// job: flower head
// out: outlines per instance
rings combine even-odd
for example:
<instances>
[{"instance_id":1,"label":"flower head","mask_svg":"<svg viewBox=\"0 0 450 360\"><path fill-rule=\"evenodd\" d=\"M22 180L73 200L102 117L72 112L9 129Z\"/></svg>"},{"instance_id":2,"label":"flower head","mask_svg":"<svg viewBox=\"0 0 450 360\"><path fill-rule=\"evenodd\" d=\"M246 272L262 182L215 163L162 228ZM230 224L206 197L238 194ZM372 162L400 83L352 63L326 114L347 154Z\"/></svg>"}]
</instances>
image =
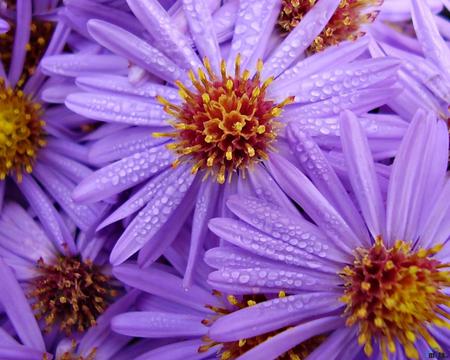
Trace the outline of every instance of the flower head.
<instances>
[{"instance_id":1,"label":"flower head","mask_svg":"<svg viewBox=\"0 0 450 360\"><path fill-rule=\"evenodd\" d=\"M211 327L211 335L223 341L256 335L290 325L298 330L287 330L249 352L247 358L256 357L270 350L276 356L295 344L295 334L308 332L308 337L334 330L317 350L317 354L334 353L336 357L359 358L357 347L363 345L364 358L379 352L384 360L393 352L404 353L407 358L418 359L422 344L441 352L443 343L439 332L448 327L448 312L444 309L449 300L448 289L450 285L446 258L442 245L448 238L444 220L448 211L445 199L448 195L449 185L446 169L448 142L446 125L431 113L418 112L401 144L390 175L386 206L381 191L380 176L376 173L366 137L353 114L345 113L340 117L344 131L341 139L350 182L356 202L345 192L331 166L309 136L292 127L289 131L291 141L314 184L287 161L271 163L274 175L282 187L305 211L314 223L299 216L291 217L280 207L251 198L232 198L227 205L240 220L218 219L211 220L210 227L217 235L239 247L212 249L207 254L207 262L219 270L210 275L210 284L221 290L251 291L255 293L284 290L294 294L280 301L270 300L232 314L228 320L220 319ZM345 343L356 347L352 355L344 349ZM439 159L429 161L438 153ZM361 210L362 218L355 205Z\"/></svg>"}]
</instances>

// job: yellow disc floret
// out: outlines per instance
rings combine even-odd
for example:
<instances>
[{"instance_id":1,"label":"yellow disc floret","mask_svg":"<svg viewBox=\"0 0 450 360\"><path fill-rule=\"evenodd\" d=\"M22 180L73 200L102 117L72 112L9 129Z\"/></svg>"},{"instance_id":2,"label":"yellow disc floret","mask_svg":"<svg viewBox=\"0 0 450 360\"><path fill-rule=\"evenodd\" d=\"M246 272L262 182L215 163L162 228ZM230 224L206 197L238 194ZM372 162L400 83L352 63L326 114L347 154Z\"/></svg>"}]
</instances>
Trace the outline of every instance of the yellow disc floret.
<instances>
[{"instance_id":1,"label":"yellow disc floret","mask_svg":"<svg viewBox=\"0 0 450 360\"><path fill-rule=\"evenodd\" d=\"M192 70L189 75L192 81L193 89L188 88L180 82L177 82L183 103L179 106L170 103L163 98L159 98L166 112L174 118L172 125L176 131L168 133L155 133L154 136L165 136L172 137L175 141L167 146L180 156L174 165L187 160L193 162L192 173L196 173L200 170L205 170L205 176L214 175L219 183L224 183L227 176L230 180L233 173L239 170L245 177L245 171L256 162L266 159L281 125L276 119L281 113L284 106L292 102L294 98L290 97L278 104L266 98L266 91L273 78L261 81L262 61L258 62L256 73L252 78L248 69L241 73L240 68L240 56L236 59L234 76L227 74L225 60L221 64L221 74L217 75L212 71L209 61L205 58L204 63L207 75L199 68L197 78Z\"/></svg>"},{"instance_id":2,"label":"yellow disc floret","mask_svg":"<svg viewBox=\"0 0 450 360\"><path fill-rule=\"evenodd\" d=\"M312 53L320 51L329 46L335 45L343 41L350 40L355 40L365 33L361 30L361 25L373 22L378 14L378 11L370 11L370 8L380 6L384 0L341 0L340 4L324 29L314 40L309 49ZM287 34L293 30L300 22L306 13L316 4L317 0L282 0L282 6L278 21L278 26L283 34Z\"/></svg>"},{"instance_id":3,"label":"yellow disc floret","mask_svg":"<svg viewBox=\"0 0 450 360\"><path fill-rule=\"evenodd\" d=\"M7 175L15 175L20 182L23 172L31 173L33 164L39 149L46 145L45 136L43 129L45 123L42 119L42 110L40 104L32 102L31 97L26 95L20 90L15 90L5 86L4 79L0 78L0 180L5 179Z\"/></svg>"},{"instance_id":4,"label":"yellow disc floret","mask_svg":"<svg viewBox=\"0 0 450 360\"><path fill-rule=\"evenodd\" d=\"M341 300L346 303L347 325L357 324L359 328L358 343L363 346L367 356L371 356L374 342L379 345L383 359L388 359L388 352L396 352L396 340L402 346L407 357L413 359L420 359L415 344L416 339L420 337L424 339L433 350L442 351L437 342L427 330L427 326L437 326L450 328L449 320L449 314L445 307L450 305L450 297L443 292L443 288L450 286L450 273L443 268L448 268L450 264L443 264L432 258L443 246L436 246L430 249L420 249L414 252L409 243L399 240L389 250L385 247L381 238L377 238L375 244L369 250L363 249L358 249L358 254L353 265L343 269L342 276L345 280L345 293Z\"/></svg>"}]
</instances>

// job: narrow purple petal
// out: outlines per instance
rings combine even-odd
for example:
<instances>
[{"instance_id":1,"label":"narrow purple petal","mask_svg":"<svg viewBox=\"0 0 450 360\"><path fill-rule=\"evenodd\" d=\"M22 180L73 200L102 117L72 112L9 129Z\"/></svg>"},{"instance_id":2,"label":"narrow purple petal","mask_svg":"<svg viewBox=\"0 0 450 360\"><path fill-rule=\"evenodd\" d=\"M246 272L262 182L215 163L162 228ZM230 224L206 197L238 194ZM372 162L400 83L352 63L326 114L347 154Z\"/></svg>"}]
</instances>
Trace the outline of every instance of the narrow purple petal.
<instances>
[{"instance_id":1,"label":"narrow purple petal","mask_svg":"<svg viewBox=\"0 0 450 360\"><path fill-rule=\"evenodd\" d=\"M341 140L350 180L355 195L368 228L371 233L373 238L380 236L385 237L385 231L386 217L384 204L380 187L375 170L373 158L370 151L368 141L358 120L351 112L347 111L341 114Z\"/></svg>"},{"instance_id":2,"label":"narrow purple petal","mask_svg":"<svg viewBox=\"0 0 450 360\"><path fill-rule=\"evenodd\" d=\"M18 336L24 344L40 351L45 351L45 345L38 325L22 289L16 280L12 271L0 257L0 278L2 279L3 287L3 291L0 291L0 302L8 316L16 331Z\"/></svg>"},{"instance_id":3,"label":"narrow purple petal","mask_svg":"<svg viewBox=\"0 0 450 360\"><path fill-rule=\"evenodd\" d=\"M197 339L193 340L189 340L181 342L177 342L169 345L162 346L156 349L143 354L133 360L148 360L152 359L165 360L199 360L209 358L215 354L217 350L213 348L205 352L199 353L198 348L204 344L202 340Z\"/></svg>"},{"instance_id":4,"label":"narrow purple petal","mask_svg":"<svg viewBox=\"0 0 450 360\"><path fill-rule=\"evenodd\" d=\"M124 335L136 337L160 338L169 337L187 337L202 336L207 332L207 328L201 323L204 317L187 314L174 314L166 312L146 311L141 311L137 312L130 312L118 315L112 320L111 325L113 331Z\"/></svg>"}]
</instances>

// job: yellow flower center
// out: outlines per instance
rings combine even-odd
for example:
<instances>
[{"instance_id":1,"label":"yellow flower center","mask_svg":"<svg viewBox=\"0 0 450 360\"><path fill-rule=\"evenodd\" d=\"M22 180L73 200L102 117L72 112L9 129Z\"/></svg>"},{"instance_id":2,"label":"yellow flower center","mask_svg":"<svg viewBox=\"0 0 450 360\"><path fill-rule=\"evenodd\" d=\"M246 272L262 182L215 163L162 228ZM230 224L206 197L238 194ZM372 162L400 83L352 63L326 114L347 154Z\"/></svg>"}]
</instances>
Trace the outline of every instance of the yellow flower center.
<instances>
[{"instance_id":1,"label":"yellow flower center","mask_svg":"<svg viewBox=\"0 0 450 360\"><path fill-rule=\"evenodd\" d=\"M78 257L64 256L59 256L53 264L46 264L42 258L37 262L37 269L40 274L33 282L29 296L35 300L33 306L38 319L45 318L46 331L50 331L54 323L59 323L59 329L69 335L73 330L82 332L95 325L97 317L104 312L110 301L117 293L110 285L110 278L102 273L98 267L89 260L83 261Z\"/></svg>"},{"instance_id":2,"label":"yellow flower center","mask_svg":"<svg viewBox=\"0 0 450 360\"><path fill-rule=\"evenodd\" d=\"M431 336L427 329L428 325L450 328L448 312L443 308L450 305L450 297L443 292L443 288L450 286L450 273L442 270L450 266L432 258L443 246L438 245L428 250L423 249L413 252L409 243L398 240L392 248L386 249L381 238L377 238L375 244L369 250L363 249L358 249L358 254L352 266L345 267L341 275L345 280L345 293L341 300L346 303L347 323L348 327L358 323L359 329L358 343L363 346L367 356L371 356L373 349L373 339L379 346L384 360L388 358L388 351L394 353L396 349L395 340L399 342L404 349L407 356L412 359L419 359L419 354L414 344L417 337L421 337L428 343L431 348L442 351L435 339Z\"/></svg>"},{"instance_id":3,"label":"yellow flower center","mask_svg":"<svg viewBox=\"0 0 450 360\"><path fill-rule=\"evenodd\" d=\"M341 0L340 4L326 26L309 48L309 52L314 53L346 40L355 40L364 34L360 29L361 25L373 22L378 14L377 11L366 13L368 8L374 6L380 6L384 0ZM278 26L282 33L287 34L293 30L300 22L304 16L315 4L318 0L282 0L282 6L278 21Z\"/></svg>"},{"instance_id":4,"label":"yellow flower center","mask_svg":"<svg viewBox=\"0 0 450 360\"><path fill-rule=\"evenodd\" d=\"M288 329L288 327L246 339L242 339L232 342L219 343L206 336L202 339L205 344L199 348L199 352L205 352L215 346L222 345L218 354L221 360L235 359L242 355L248 351L272 337ZM232 295L227 295L227 300L232 309L218 307L206 306L217 314L212 317L204 320L201 322L207 326L212 325L217 318L238 310L255 305L269 299L265 295L260 294L256 295L244 295L239 299ZM277 360L303 360L325 341L327 335L319 335L311 338L299 344L277 358ZM282 290L278 296L285 297L286 295ZM214 292L217 296L222 297L219 292Z\"/></svg>"},{"instance_id":5,"label":"yellow flower center","mask_svg":"<svg viewBox=\"0 0 450 360\"><path fill-rule=\"evenodd\" d=\"M256 74L251 78L248 69L241 73L240 68L240 56L236 59L234 76L227 74L225 60L221 64L221 76L214 74L208 61L205 57L204 63L208 76L199 68L197 78L192 70L189 74L194 90L189 89L181 83L177 82L183 102L181 106L174 105L159 96L159 100L164 106L165 111L175 119L171 124L176 131L168 133L155 133L154 136L165 136L172 137L175 141L167 146L179 155L174 167L184 160L193 161L192 173L196 174L199 169L205 170L205 178L211 175L215 176L218 182L223 184L227 176L230 181L232 174L238 170L245 176L246 169L262 159L267 159L281 124L275 120L281 113L284 106L293 101L293 97L289 97L279 104L275 104L273 100L266 99L266 90L274 78L261 81L262 61L258 62Z\"/></svg>"},{"instance_id":6,"label":"yellow flower center","mask_svg":"<svg viewBox=\"0 0 450 360\"><path fill-rule=\"evenodd\" d=\"M20 90L15 90L5 86L4 80L0 77L0 180L5 179L7 175L15 175L19 182L22 178L22 172L31 173L33 163L36 157L38 149L46 145L43 128L46 123L41 119L42 113L41 105L37 103L32 103L31 97L27 96Z\"/></svg>"}]
</instances>

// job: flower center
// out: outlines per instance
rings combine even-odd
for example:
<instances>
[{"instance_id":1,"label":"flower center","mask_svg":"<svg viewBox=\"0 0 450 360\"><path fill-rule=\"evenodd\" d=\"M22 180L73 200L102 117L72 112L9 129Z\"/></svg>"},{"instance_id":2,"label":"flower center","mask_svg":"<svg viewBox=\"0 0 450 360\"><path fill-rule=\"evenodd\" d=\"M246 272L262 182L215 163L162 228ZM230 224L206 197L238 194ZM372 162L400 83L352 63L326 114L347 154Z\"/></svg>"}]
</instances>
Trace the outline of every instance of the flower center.
<instances>
[{"instance_id":1,"label":"flower center","mask_svg":"<svg viewBox=\"0 0 450 360\"><path fill-rule=\"evenodd\" d=\"M443 247L439 245L428 250L423 249L413 252L410 245L404 241L398 240L392 248L386 249L381 238L377 238L373 247L368 250L364 249L358 249L358 254L352 266L345 267L341 275L345 280L345 293L341 300L346 303L347 325L359 324L359 334L358 341L360 345L364 345L364 351L368 357L373 353L372 339L379 344L383 359L388 359L387 351L394 353L396 349L395 340L399 342L409 358L418 359L419 355L414 344L417 337L421 336L434 350L443 351L425 327L429 325L450 327L448 322L449 314L444 308L449 305L450 297L441 290L450 285L450 276L448 271L442 271L449 266L431 258Z\"/></svg>"},{"instance_id":2,"label":"flower center","mask_svg":"<svg viewBox=\"0 0 450 360\"><path fill-rule=\"evenodd\" d=\"M183 102L181 106L174 105L159 96L159 101L163 104L166 112L174 117L175 121L171 124L176 131L168 133L155 133L154 136L166 136L174 138L174 142L168 145L168 148L174 150L179 156L174 165L186 160L193 161L192 173L196 174L199 169L205 170L205 179L210 175L216 176L217 182L223 184L227 176L230 181L233 173L239 169L244 177L246 169L262 159L268 159L268 151L272 149L272 144L276 138L281 124L274 119L280 115L284 106L293 101L292 96L278 104L266 98L266 90L274 78L261 81L262 61L258 62L256 74L250 78L250 72L246 69L241 75L240 66L240 56L236 60L234 77L227 74L225 60L221 64L221 76L214 74L206 57L204 63L208 76L199 68L198 73L198 79L191 70L189 74L193 87L192 91L181 83L177 82Z\"/></svg>"},{"instance_id":3,"label":"flower center","mask_svg":"<svg viewBox=\"0 0 450 360\"><path fill-rule=\"evenodd\" d=\"M346 40L356 40L365 33L360 30L361 25L373 22L378 15L378 11L366 12L371 6L380 6L384 0L341 0L340 4L326 26L309 48L309 52L314 53ZM282 0L282 6L278 21L278 26L282 33L287 34L293 30L300 22L304 16L315 4L318 0Z\"/></svg>"},{"instance_id":4,"label":"flower center","mask_svg":"<svg viewBox=\"0 0 450 360\"><path fill-rule=\"evenodd\" d=\"M17 84L20 88L36 70L40 60L44 54L50 41L55 28L55 24L51 22L38 20L32 20L30 27L30 37L25 49L27 53L26 54L22 75ZM0 35L0 49L3 49L0 53L0 59L4 65L7 74L11 65L13 47L16 29L16 22L14 21L7 20L10 26L10 30L6 33ZM16 7L15 1L8 1L8 9L14 11Z\"/></svg>"},{"instance_id":5,"label":"flower center","mask_svg":"<svg viewBox=\"0 0 450 360\"><path fill-rule=\"evenodd\" d=\"M251 349L272 337L288 329L288 327L282 329L254 337L233 342L219 343L206 336L202 339L205 344L200 347L198 352L204 352L217 345L222 345L219 355L221 360L235 359L242 355ZM264 295L245 295L238 299L232 295L227 296L227 300L232 309L226 308L219 308L211 306L205 306L213 311L217 314L211 318L206 319L201 322L208 327L219 317L247 307L252 306L265 301L269 299ZM325 335L319 335L311 338L299 344L277 358L277 360L303 360L319 346L323 343L327 336ZM285 293L281 291L278 296L285 297ZM215 292L215 295L222 296L219 292Z\"/></svg>"},{"instance_id":6,"label":"flower center","mask_svg":"<svg viewBox=\"0 0 450 360\"><path fill-rule=\"evenodd\" d=\"M19 182L22 178L22 172L31 173L33 163L36 157L38 149L43 147L46 143L44 137L44 132L43 128L46 123L41 119L42 113L41 104L31 102L31 97L27 96L20 90L14 90L8 87L5 87L4 80L0 77L0 180L5 179L7 175L15 174Z\"/></svg>"},{"instance_id":7,"label":"flower center","mask_svg":"<svg viewBox=\"0 0 450 360\"><path fill-rule=\"evenodd\" d=\"M95 325L97 317L104 312L112 297L116 296L116 292L109 283L110 278L101 273L100 269L89 260L82 261L79 257L59 256L53 264L46 264L42 258L37 263L37 269L40 275L33 282L29 296L35 300L33 308L38 319L45 318L46 331L50 331L53 325L58 322L61 330L70 335L73 330L81 332Z\"/></svg>"}]
</instances>

